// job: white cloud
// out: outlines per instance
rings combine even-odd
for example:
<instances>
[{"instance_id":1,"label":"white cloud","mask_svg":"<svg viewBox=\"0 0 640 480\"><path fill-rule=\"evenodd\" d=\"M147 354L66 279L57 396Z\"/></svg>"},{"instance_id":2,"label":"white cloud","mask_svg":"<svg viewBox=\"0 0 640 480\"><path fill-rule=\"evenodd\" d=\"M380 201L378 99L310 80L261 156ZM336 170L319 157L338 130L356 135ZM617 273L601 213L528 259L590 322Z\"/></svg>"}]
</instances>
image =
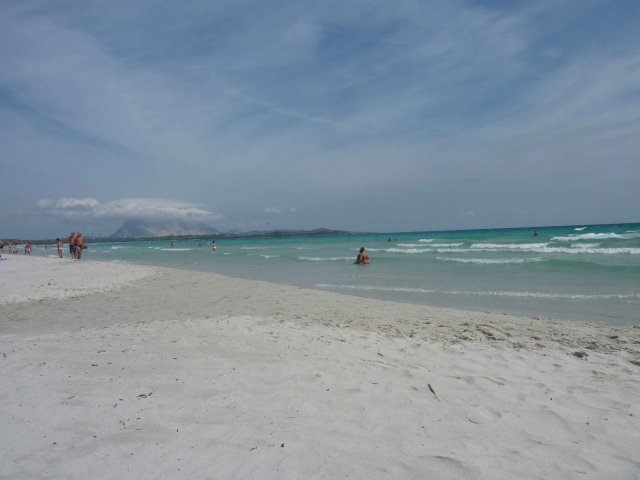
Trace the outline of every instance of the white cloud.
<instances>
[{"instance_id":1,"label":"white cloud","mask_svg":"<svg viewBox=\"0 0 640 480\"><path fill-rule=\"evenodd\" d=\"M54 202L48 199L42 199L37 202L39 208L46 209L51 213L69 217L74 216L80 216L92 218L152 218L206 220L210 221L219 220L222 216L204 209L201 205L174 200L151 198L132 198L116 200L104 203L92 198L79 199L75 198L62 198Z\"/></svg>"},{"instance_id":2,"label":"white cloud","mask_svg":"<svg viewBox=\"0 0 640 480\"><path fill-rule=\"evenodd\" d=\"M91 208L97 207L99 203L96 199L90 198L79 199L77 198L66 198L62 197L55 204L57 208L65 209L82 207Z\"/></svg>"}]
</instances>

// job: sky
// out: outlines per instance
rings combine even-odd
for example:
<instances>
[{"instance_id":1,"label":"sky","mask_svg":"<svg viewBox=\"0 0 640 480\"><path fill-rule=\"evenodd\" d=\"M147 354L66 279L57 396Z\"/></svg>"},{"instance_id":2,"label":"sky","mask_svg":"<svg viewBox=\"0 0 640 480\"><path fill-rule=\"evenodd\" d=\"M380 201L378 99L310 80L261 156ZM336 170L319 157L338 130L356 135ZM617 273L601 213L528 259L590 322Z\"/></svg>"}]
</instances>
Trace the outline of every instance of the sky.
<instances>
[{"instance_id":1,"label":"sky","mask_svg":"<svg viewBox=\"0 0 640 480\"><path fill-rule=\"evenodd\" d=\"M329 228L386 232L632 222L640 222L640 2L635 0L443 1L243 1L93 1L72 2L5 0L0 3L0 238L52 238L78 229L91 236L111 234L128 218L204 221L220 231Z\"/></svg>"}]
</instances>

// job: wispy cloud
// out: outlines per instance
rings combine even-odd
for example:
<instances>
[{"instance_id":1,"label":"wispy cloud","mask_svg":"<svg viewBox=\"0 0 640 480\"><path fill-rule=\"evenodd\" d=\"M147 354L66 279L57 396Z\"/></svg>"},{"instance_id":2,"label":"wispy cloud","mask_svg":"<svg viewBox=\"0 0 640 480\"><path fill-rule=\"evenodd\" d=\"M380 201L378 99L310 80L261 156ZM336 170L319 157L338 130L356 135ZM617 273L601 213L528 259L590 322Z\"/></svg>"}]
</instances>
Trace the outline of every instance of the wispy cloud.
<instances>
[{"instance_id":1,"label":"wispy cloud","mask_svg":"<svg viewBox=\"0 0 640 480\"><path fill-rule=\"evenodd\" d=\"M191 208L205 212L224 211L230 229L268 213L295 221L330 224L357 229L383 229L385 221L406 222L401 228L414 228L415 209L436 204L442 209L434 220L440 227L473 207L472 189L479 188L486 208L476 210L476 222L488 211L507 223L501 204L511 204L523 185L541 182L550 193L522 203L530 214L562 204L579 215L580 210L566 201L596 191L605 196L603 183L617 184L616 193L634 199L633 179L640 177L634 155L640 148L640 59L640 34L631 21L640 13L638 2L617 2L612 7L600 2L542 0L531 5L450 0L410 1L394 2L318 2L302 6L292 2L192 2L179 8L155 8L154 2L74 4L63 10L19 1L3 6L0 20L0 167L4 173L17 164L28 174L15 181L0 175L0 203L22 205L35 203L37 191L42 197L80 202L100 198L98 204L43 203L40 207L110 219L108 212L183 215ZM182 199L185 205L172 212L131 200L167 197ZM3 224L23 221L4 208L0 213ZM288 204L316 216L286 216ZM439 200L454 193L464 199L460 205ZM403 203L392 213L389 199Z\"/></svg>"},{"instance_id":2,"label":"wispy cloud","mask_svg":"<svg viewBox=\"0 0 640 480\"><path fill-rule=\"evenodd\" d=\"M222 216L206 210L199 205L173 200L146 198L121 199L103 203L91 198L82 199L68 198L62 198L57 201L42 199L38 201L38 207L46 210L51 214L69 217L79 217L102 218L108 217L119 218L141 218L150 219L157 218L168 219L219 220Z\"/></svg>"}]
</instances>

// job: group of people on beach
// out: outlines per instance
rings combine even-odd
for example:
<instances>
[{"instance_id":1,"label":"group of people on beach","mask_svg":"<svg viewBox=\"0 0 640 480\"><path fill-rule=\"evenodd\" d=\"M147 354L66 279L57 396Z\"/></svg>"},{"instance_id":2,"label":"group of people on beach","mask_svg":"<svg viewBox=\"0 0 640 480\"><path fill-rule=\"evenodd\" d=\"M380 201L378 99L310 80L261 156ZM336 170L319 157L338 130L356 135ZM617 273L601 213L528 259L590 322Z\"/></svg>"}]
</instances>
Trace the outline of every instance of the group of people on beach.
<instances>
[{"instance_id":1,"label":"group of people on beach","mask_svg":"<svg viewBox=\"0 0 640 480\"><path fill-rule=\"evenodd\" d=\"M73 259L80 260L82 255L82 250L86 248L85 238L82 232L71 232L68 238L69 247L69 251L70 255ZM57 244L58 256L63 259L63 241L59 239L56 239Z\"/></svg>"},{"instance_id":2,"label":"group of people on beach","mask_svg":"<svg viewBox=\"0 0 640 480\"><path fill-rule=\"evenodd\" d=\"M70 256L74 259L80 260L82 256L82 251L87 248L85 238L82 232L71 232L68 238ZM12 240L9 240L6 244L4 240L0 240L0 257L4 258L6 248L6 254L19 254L19 245ZM63 258L63 251L64 245L62 239L56 238L57 247L57 251L59 258ZM24 255L31 255L33 247L30 241L26 241L24 245ZM44 248L47 249L48 245L44 244Z\"/></svg>"},{"instance_id":3,"label":"group of people on beach","mask_svg":"<svg viewBox=\"0 0 640 480\"><path fill-rule=\"evenodd\" d=\"M7 251L6 253L11 254L19 254L19 247L17 243L14 244L10 239L6 245ZM24 255L31 255L32 249L32 244L27 241L24 246ZM4 240L0 240L0 255L4 255L5 251L5 245Z\"/></svg>"}]
</instances>

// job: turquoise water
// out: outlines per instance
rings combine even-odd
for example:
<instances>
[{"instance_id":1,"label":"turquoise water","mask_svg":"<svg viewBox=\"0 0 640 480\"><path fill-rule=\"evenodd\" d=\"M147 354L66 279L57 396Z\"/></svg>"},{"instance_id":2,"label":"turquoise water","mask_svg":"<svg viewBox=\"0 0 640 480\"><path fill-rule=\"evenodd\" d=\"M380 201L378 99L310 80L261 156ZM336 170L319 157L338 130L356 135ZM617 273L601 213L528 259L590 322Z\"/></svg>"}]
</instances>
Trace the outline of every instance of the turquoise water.
<instances>
[{"instance_id":1,"label":"turquoise water","mask_svg":"<svg viewBox=\"0 0 640 480\"><path fill-rule=\"evenodd\" d=\"M610 225L379 234L305 238L284 238L217 240L218 250L213 254L208 241L178 241L173 249L167 241L91 244L85 254L86 259L122 261L208 271L237 277L264 280L363 296L414 303L521 314L529 316L582 319L619 324L640 324L640 224ZM369 266L353 265L359 246L366 246L372 260Z\"/></svg>"}]
</instances>

